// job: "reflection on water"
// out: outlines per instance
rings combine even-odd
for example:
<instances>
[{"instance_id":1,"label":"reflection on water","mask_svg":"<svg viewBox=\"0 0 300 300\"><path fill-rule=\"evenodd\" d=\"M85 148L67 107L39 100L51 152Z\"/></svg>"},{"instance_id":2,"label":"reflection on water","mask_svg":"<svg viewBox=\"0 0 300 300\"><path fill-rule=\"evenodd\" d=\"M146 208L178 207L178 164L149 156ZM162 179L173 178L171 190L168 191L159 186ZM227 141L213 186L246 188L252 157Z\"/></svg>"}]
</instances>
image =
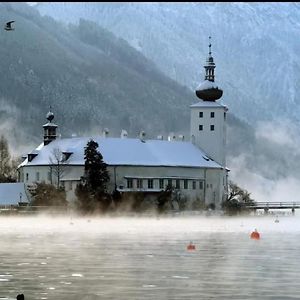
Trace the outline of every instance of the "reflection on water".
<instances>
[{"instance_id":1,"label":"reflection on water","mask_svg":"<svg viewBox=\"0 0 300 300\"><path fill-rule=\"evenodd\" d=\"M14 299L18 293L25 293L25 299L157 299L299 299L300 291L300 262L298 258L300 242L300 220L297 216L279 217L280 223L274 223L275 217L247 217L243 218L215 217L204 217L145 218L116 218L80 219L72 218L72 226L69 218L50 218L40 217L0 218L1 239L0 244L0 299ZM249 234L256 227L261 234L260 241L250 239ZM196 246L196 250L187 252L187 245L191 240Z\"/></svg>"}]
</instances>

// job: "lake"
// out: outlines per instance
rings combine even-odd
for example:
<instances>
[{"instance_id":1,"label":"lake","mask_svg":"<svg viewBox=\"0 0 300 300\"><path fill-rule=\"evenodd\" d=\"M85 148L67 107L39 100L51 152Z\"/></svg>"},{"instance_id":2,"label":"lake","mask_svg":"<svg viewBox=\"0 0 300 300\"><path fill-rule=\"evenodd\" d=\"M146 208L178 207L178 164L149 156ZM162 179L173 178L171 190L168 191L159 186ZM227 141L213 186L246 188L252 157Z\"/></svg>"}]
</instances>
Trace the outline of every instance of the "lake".
<instances>
[{"instance_id":1,"label":"lake","mask_svg":"<svg viewBox=\"0 0 300 300\"><path fill-rule=\"evenodd\" d=\"M18 293L24 293L26 300L35 299L165 299L300 299L300 217L296 216L280 216L277 224L274 216L224 217L187 216L159 217L121 217L107 218L49 217L45 216L31 217L0 217L1 238L0 243L0 299L15 299ZM250 240L249 235L256 227L261 235L261 240ZM191 240L196 246L195 251L188 251L187 246Z\"/></svg>"}]
</instances>

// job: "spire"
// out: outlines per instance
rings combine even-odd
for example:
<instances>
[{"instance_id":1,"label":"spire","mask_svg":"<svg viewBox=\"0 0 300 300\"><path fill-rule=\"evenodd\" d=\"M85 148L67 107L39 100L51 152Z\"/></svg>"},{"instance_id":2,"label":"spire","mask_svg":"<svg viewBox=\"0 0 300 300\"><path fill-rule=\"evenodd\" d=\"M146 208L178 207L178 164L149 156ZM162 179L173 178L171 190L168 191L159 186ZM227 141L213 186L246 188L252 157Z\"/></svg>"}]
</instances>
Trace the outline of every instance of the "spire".
<instances>
[{"instance_id":1,"label":"spire","mask_svg":"<svg viewBox=\"0 0 300 300\"><path fill-rule=\"evenodd\" d=\"M209 55L206 61L206 65L204 66L206 74L205 76L205 80L210 80L208 81L214 82L214 73L215 65L214 60L211 54L212 54L211 49L211 36L209 36Z\"/></svg>"},{"instance_id":2,"label":"spire","mask_svg":"<svg viewBox=\"0 0 300 300\"><path fill-rule=\"evenodd\" d=\"M219 90L217 83L216 85L215 80L214 70L216 66L214 62L214 60L212 56L211 46L211 36L209 36L209 46L208 44L209 49L208 56L206 60L206 64L204 65L205 71L205 80L201 83L200 84L196 90L196 93L197 97L205 101L213 101L217 100L222 97L223 92L220 88Z\"/></svg>"},{"instance_id":3,"label":"spire","mask_svg":"<svg viewBox=\"0 0 300 300\"><path fill-rule=\"evenodd\" d=\"M52 122L54 118L54 115L52 111L51 110L51 106L50 104L49 111L46 116L46 118L48 121L49 122L44 125L43 124L44 132L44 145L46 145L50 143L52 141L56 139L57 135L56 133L57 125L53 123Z\"/></svg>"},{"instance_id":4,"label":"spire","mask_svg":"<svg viewBox=\"0 0 300 300\"><path fill-rule=\"evenodd\" d=\"M51 110L51 104L49 107L49 111L46 116L47 120L51 123L54 118L54 115L52 111Z\"/></svg>"}]
</instances>

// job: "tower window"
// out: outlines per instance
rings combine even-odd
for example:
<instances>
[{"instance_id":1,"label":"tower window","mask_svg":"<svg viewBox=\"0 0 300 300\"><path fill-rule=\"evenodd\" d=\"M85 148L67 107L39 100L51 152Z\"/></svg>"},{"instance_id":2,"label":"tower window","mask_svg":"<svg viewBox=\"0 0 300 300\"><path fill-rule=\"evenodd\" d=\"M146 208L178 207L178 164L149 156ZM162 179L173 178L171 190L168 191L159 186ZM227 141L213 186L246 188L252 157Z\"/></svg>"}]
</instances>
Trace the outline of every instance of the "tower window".
<instances>
[{"instance_id":1,"label":"tower window","mask_svg":"<svg viewBox=\"0 0 300 300\"><path fill-rule=\"evenodd\" d=\"M213 118L215 117L215 113L213 112L212 111L210 115L212 119Z\"/></svg>"},{"instance_id":2,"label":"tower window","mask_svg":"<svg viewBox=\"0 0 300 300\"><path fill-rule=\"evenodd\" d=\"M149 189L153 189L153 179L149 179L148 182L148 187Z\"/></svg>"},{"instance_id":3,"label":"tower window","mask_svg":"<svg viewBox=\"0 0 300 300\"><path fill-rule=\"evenodd\" d=\"M159 188L162 189L164 188L164 179L160 179L159 182Z\"/></svg>"},{"instance_id":4,"label":"tower window","mask_svg":"<svg viewBox=\"0 0 300 300\"><path fill-rule=\"evenodd\" d=\"M214 131L214 125L210 125L210 130L213 131Z\"/></svg>"},{"instance_id":5,"label":"tower window","mask_svg":"<svg viewBox=\"0 0 300 300\"><path fill-rule=\"evenodd\" d=\"M203 125L199 125L199 131L202 131L203 129Z\"/></svg>"},{"instance_id":6,"label":"tower window","mask_svg":"<svg viewBox=\"0 0 300 300\"><path fill-rule=\"evenodd\" d=\"M203 112L199 112L199 118L203 118Z\"/></svg>"},{"instance_id":7,"label":"tower window","mask_svg":"<svg viewBox=\"0 0 300 300\"><path fill-rule=\"evenodd\" d=\"M131 179L127 179L127 188L131 189L133 186L133 180Z\"/></svg>"}]
</instances>

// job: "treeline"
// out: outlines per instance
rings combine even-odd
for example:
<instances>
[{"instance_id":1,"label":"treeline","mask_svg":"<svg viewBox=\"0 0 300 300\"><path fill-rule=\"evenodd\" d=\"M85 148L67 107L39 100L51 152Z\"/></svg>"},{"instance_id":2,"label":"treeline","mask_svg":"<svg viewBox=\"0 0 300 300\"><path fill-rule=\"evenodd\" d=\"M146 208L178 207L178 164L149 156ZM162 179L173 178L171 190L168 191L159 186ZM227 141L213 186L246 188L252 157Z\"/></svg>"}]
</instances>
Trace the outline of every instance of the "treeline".
<instances>
[{"instance_id":1,"label":"treeline","mask_svg":"<svg viewBox=\"0 0 300 300\"><path fill-rule=\"evenodd\" d=\"M4 135L1 135L0 138L0 183L4 183L15 182L17 181L17 166L21 163L21 159L13 157L10 152L8 142Z\"/></svg>"}]
</instances>

